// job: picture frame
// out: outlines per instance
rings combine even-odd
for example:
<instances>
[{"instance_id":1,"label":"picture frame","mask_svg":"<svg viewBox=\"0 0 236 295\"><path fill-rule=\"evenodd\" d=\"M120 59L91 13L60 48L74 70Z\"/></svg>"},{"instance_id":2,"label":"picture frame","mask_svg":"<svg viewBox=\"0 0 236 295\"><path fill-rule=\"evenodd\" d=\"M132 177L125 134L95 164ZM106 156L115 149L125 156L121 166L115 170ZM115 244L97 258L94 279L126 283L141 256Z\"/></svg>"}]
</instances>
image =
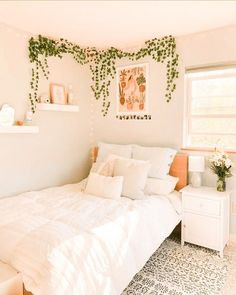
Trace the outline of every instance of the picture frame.
<instances>
[{"instance_id":1,"label":"picture frame","mask_svg":"<svg viewBox=\"0 0 236 295\"><path fill-rule=\"evenodd\" d=\"M67 104L67 97L65 89L65 86L63 84L51 83L50 86L50 93L51 103L56 104L60 104L62 105Z\"/></svg>"},{"instance_id":2,"label":"picture frame","mask_svg":"<svg viewBox=\"0 0 236 295\"><path fill-rule=\"evenodd\" d=\"M135 64L127 66L117 67L116 76L117 91L116 95L117 103L117 115L143 115L148 114L148 85L149 63L143 63L141 64Z\"/></svg>"}]
</instances>

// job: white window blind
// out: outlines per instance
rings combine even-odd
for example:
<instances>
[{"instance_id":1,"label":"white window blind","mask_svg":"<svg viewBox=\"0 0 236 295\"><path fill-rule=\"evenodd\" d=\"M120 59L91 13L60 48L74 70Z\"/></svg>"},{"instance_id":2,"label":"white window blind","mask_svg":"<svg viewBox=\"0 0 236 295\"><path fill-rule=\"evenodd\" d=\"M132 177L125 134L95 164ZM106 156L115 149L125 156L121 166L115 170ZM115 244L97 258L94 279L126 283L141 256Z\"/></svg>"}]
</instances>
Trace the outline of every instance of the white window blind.
<instances>
[{"instance_id":1,"label":"white window blind","mask_svg":"<svg viewBox=\"0 0 236 295\"><path fill-rule=\"evenodd\" d=\"M220 146L227 150L236 150L236 67L232 68L217 70L201 70L194 72L186 72L186 108L185 124L184 147L201 148L216 148L220 141Z\"/></svg>"}]
</instances>

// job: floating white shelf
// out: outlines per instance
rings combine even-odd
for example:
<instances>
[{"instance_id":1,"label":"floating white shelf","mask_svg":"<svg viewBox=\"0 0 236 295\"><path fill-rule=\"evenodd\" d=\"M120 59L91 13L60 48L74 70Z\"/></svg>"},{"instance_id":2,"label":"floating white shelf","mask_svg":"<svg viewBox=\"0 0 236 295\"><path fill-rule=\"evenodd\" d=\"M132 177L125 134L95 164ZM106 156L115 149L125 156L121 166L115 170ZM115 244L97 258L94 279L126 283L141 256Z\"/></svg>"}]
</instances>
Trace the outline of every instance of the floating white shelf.
<instances>
[{"instance_id":1,"label":"floating white shelf","mask_svg":"<svg viewBox=\"0 0 236 295\"><path fill-rule=\"evenodd\" d=\"M37 126L30 126L26 125L22 126L15 125L13 126L8 126L6 127L0 126L0 133L38 133L39 131L39 127Z\"/></svg>"},{"instance_id":2,"label":"floating white shelf","mask_svg":"<svg viewBox=\"0 0 236 295\"><path fill-rule=\"evenodd\" d=\"M77 105L65 105L46 103L40 103L37 105L37 109L39 110L48 111L56 111L73 112L78 112L79 110L79 106Z\"/></svg>"}]
</instances>

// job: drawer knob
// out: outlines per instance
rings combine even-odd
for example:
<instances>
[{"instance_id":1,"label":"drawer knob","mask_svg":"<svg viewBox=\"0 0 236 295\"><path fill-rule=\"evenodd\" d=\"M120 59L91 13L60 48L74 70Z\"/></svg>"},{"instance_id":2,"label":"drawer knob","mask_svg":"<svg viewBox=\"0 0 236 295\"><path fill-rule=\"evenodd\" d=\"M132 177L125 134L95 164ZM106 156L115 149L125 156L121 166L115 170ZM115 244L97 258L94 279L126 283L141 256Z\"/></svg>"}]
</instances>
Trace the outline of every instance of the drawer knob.
<instances>
[{"instance_id":1,"label":"drawer knob","mask_svg":"<svg viewBox=\"0 0 236 295\"><path fill-rule=\"evenodd\" d=\"M200 202L200 208L204 207L203 206L202 202L201 204Z\"/></svg>"}]
</instances>

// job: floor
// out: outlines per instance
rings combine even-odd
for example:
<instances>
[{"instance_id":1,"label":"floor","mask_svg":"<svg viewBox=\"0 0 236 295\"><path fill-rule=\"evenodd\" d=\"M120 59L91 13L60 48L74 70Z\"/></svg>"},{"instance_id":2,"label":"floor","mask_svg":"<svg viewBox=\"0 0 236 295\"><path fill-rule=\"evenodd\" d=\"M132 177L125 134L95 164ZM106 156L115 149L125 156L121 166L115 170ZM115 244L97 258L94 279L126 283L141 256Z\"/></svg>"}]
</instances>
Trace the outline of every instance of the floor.
<instances>
[{"instance_id":1,"label":"floor","mask_svg":"<svg viewBox=\"0 0 236 295\"><path fill-rule=\"evenodd\" d=\"M234 238L234 241L231 241L228 246L225 247L224 251L224 255L229 255L231 258L231 268L224 288L221 295L236 295L236 238ZM180 227L177 227L173 233L172 232L172 236L180 238L181 234L180 235L181 231Z\"/></svg>"},{"instance_id":2,"label":"floor","mask_svg":"<svg viewBox=\"0 0 236 295\"><path fill-rule=\"evenodd\" d=\"M157 250L150 258L143 268L135 275L130 283L121 295L168 295L166 294L178 295L236 295L236 245L232 244L226 247L224 253L224 258L220 258L217 252L209 249L187 243L182 249L180 242L180 237L179 233L175 231Z\"/></svg>"},{"instance_id":3,"label":"floor","mask_svg":"<svg viewBox=\"0 0 236 295\"><path fill-rule=\"evenodd\" d=\"M226 283L224 289L222 293L222 295L236 295L236 242L231 244L225 248L224 254L230 256L232 260L231 269Z\"/></svg>"}]
</instances>

